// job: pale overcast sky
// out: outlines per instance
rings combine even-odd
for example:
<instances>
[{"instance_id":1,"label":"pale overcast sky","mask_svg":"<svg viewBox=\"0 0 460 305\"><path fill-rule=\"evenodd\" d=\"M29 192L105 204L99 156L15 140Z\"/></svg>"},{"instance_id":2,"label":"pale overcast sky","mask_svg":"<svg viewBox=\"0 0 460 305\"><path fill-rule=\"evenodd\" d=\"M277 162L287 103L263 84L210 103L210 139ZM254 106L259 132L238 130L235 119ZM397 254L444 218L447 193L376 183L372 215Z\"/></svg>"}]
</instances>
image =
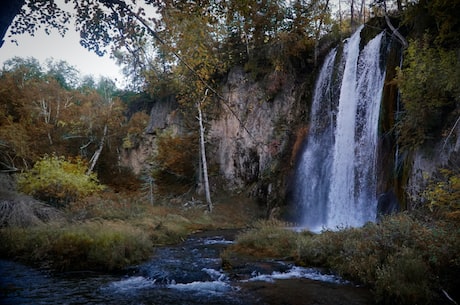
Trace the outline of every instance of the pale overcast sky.
<instances>
[{"instance_id":1,"label":"pale overcast sky","mask_svg":"<svg viewBox=\"0 0 460 305\"><path fill-rule=\"evenodd\" d=\"M33 57L38 59L43 66L47 58L53 58L56 60L64 60L79 70L82 76L90 74L96 77L105 76L117 81L117 85L122 85L123 77L121 72L121 68L116 65L114 60L110 59L108 54L102 57L100 57L93 52L86 49L79 44L79 34L73 29L73 25L69 24L69 29L63 38L55 30L51 32L51 35L47 35L43 29L39 29L33 37L28 34L16 35L12 37L18 41L18 45L12 42L9 36L10 32L8 31L5 36L5 42L0 49L0 68L3 67L3 62L16 56L23 57Z\"/></svg>"}]
</instances>

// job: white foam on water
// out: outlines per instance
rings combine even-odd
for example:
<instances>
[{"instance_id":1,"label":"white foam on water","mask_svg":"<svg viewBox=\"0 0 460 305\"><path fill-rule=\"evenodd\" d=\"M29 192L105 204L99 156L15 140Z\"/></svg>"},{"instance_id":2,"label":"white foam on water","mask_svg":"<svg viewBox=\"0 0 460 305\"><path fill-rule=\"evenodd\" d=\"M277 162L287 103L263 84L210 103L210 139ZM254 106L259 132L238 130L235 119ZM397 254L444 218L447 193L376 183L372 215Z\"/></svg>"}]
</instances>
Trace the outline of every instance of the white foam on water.
<instances>
[{"instance_id":1,"label":"white foam on water","mask_svg":"<svg viewBox=\"0 0 460 305\"><path fill-rule=\"evenodd\" d=\"M349 283L336 275L330 274L326 274L322 273L318 270L313 268L306 268L295 266L285 272L276 272L276 271L271 274L259 274L255 275L248 280L242 282L253 281L257 281L274 282L275 280L294 279L302 278L325 282L340 284L344 284Z\"/></svg>"},{"instance_id":2,"label":"white foam on water","mask_svg":"<svg viewBox=\"0 0 460 305\"><path fill-rule=\"evenodd\" d=\"M225 238L221 237L217 237L213 239L206 239L204 242L205 245L224 244L233 244L234 242L235 241L226 240Z\"/></svg>"},{"instance_id":3,"label":"white foam on water","mask_svg":"<svg viewBox=\"0 0 460 305\"><path fill-rule=\"evenodd\" d=\"M228 280L228 277L221 271L220 271L210 268L204 268L201 270L205 272L214 280L220 281L224 281Z\"/></svg>"},{"instance_id":4,"label":"white foam on water","mask_svg":"<svg viewBox=\"0 0 460 305\"><path fill-rule=\"evenodd\" d=\"M142 276L133 276L135 277L131 277L110 283L108 287L109 289L113 289L119 292L124 292L141 289L145 288L149 288L154 286L156 281Z\"/></svg>"},{"instance_id":5,"label":"white foam on water","mask_svg":"<svg viewBox=\"0 0 460 305\"><path fill-rule=\"evenodd\" d=\"M219 281L204 281L206 282L199 281L195 281L190 283L179 283L167 285L168 288L194 292L207 294L212 293L223 293L231 290L230 284L225 282Z\"/></svg>"},{"instance_id":6,"label":"white foam on water","mask_svg":"<svg viewBox=\"0 0 460 305\"><path fill-rule=\"evenodd\" d=\"M229 282L226 274L221 271L215 269L209 268L203 268L202 271L208 274L211 279L210 281L195 281L188 283L176 283L175 281L171 281L166 287L168 288L198 293L199 294L214 294L223 293L233 289L232 288Z\"/></svg>"}]
</instances>

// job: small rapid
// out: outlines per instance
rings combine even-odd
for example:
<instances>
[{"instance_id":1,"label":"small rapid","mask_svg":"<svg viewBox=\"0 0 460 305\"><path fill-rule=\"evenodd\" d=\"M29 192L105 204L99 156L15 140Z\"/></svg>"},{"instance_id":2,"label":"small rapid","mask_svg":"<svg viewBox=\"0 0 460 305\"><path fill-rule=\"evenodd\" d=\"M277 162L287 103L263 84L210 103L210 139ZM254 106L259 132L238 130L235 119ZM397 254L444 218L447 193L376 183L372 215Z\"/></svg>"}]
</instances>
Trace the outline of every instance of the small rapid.
<instances>
[{"instance_id":1,"label":"small rapid","mask_svg":"<svg viewBox=\"0 0 460 305\"><path fill-rule=\"evenodd\" d=\"M200 304L233 305L276 304L261 298L256 290L246 288L255 283L268 283L275 290L278 281L289 280L308 280L333 285L334 292L339 287L347 287L352 285L335 275L325 273L318 269L298 267L283 261L274 261L252 262L245 265L244 270L239 270L238 278L223 270L220 253L233 242L234 231L232 234L215 232L194 234L180 245L158 248L148 262L130 268L119 274L111 274L92 272L77 272L59 273L29 267L12 261L0 260L0 304L115 304L119 305L138 304L171 304L196 305Z\"/></svg>"}]
</instances>

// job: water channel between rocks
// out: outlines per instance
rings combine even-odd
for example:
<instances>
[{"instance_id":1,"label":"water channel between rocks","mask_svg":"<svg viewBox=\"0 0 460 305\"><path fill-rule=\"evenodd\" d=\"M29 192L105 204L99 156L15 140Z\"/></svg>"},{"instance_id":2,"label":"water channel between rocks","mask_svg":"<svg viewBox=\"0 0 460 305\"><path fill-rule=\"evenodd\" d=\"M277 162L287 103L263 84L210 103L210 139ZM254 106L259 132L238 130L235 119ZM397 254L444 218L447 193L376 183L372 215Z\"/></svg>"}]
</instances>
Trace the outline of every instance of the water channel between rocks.
<instances>
[{"instance_id":1,"label":"water channel between rocks","mask_svg":"<svg viewBox=\"0 0 460 305\"><path fill-rule=\"evenodd\" d=\"M372 303L371 294L365 289L357 287L331 274L321 273L318 269L297 267L285 262L277 261L250 262L229 273L222 270L219 255L222 250L233 242L235 231L217 231L194 234L181 244L177 246L164 247L156 249L152 259L143 264L130 268L121 274L105 274L90 272L66 273L55 273L45 270L39 270L6 260L0 260L0 304L112 304L122 305L126 304L185 305L211 304L220 305L278 305L282 304L355 305L363 305Z\"/></svg>"}]
</instances>

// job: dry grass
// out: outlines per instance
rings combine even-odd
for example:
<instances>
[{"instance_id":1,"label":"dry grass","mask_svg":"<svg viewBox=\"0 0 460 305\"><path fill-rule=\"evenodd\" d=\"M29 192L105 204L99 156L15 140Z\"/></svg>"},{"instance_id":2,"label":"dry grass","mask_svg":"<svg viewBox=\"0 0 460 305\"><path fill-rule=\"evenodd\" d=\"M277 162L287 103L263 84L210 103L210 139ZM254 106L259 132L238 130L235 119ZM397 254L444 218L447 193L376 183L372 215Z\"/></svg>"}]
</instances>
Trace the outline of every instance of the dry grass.
<instances>
[{"instance_id":1,"label":"dry grass","mask_svg":"<svg viewBox=\"0 0 460 305\"><path fill-rule=\"evenodd\" d=\"M287 227L290 225L282 221L272 220L268 220L266 221L257 221L254 225L254 227L239 235L236 240L237 243L229 247L222 255L225 264L227 260L232 260L233 255L235 252L246 256L251 256L257 258L274 258L283 259L292 258L295 254L297 242L297 233Z\"/></svg>"},{"instance_id":2,"label":"dry grass","mask_svg":"<svg viewBox=\"0 0 460 305\"><path fill-rule=\"evenodd\" d=\"M35 265L50 267L56 270L115 270L122 269L130 265L138 263L150 257L152 253L152 244L147 234L142 230L124 222L100 221L102 222L91 222L68 224L64 226L55 223L35 226L26 228L13 227L2 229L0 233L0 253L7 258L13 258Z\"/></svg>"},{"instance_id":3,"label":"dry grass","mask_svg":"<svg viewBox=\"0 0 460 305\"><path fill-rule=\"evenodd\" d=\"M0 192L0 227L26 227L40 225L49 222L61 222L65 221L64 213L59 210L41 202L36 200L29 196L8 192Z\"/></svg>"},{"instance_id":4,"label":"dry grass","mask_svg":"<svg viewBox=\"0 0 460 305\"><path fill-rule=\"evenodd\" d=\"M297 233L285 229L285 224L277 222L261 222L252 229L237 237L237 244L231 246L223 254L223 261L230 263L239 255L257 257L280 257L291 256L301 265L330 268L344 277L366 285L374 291L376 300L379 304L438 304L443 298L441 291L445 291L455 299L459 298L458 286L459 282L460 260L458 256L460 249L460 230L457 222L440 221L427 223L408 214L403 213L384 218L379 224L368 224L361 228L353 228L335 232L327 231L320 234L312 234L308 232Z\"/></svg>"},{"instance_id":5,"label":"dry grass","mask_svg":"<svg viewBox=\"0 0 460 305\"><path fill-rule=\"evenodd\" d=\"M19 260L36 265L48 266L58 270L70 270L92 269L113 270L120 269L147 259L153 252L153 247L181 242L192 232L210 229L242 228L247 226L256 214L257 205L243 198L221 198L217 200L213 213L206 213L206 206L197 201L193 204L189 204L187 199L164 201L155 205L150 204L135 194L124 195L106 192L103 196L94 196L70 205L62 212L29 197L16 194L1 197L0 207L2 228L0 228L0 257ZM56 222L66 218L70 221Z\"/></svg>"}]
</instances>

